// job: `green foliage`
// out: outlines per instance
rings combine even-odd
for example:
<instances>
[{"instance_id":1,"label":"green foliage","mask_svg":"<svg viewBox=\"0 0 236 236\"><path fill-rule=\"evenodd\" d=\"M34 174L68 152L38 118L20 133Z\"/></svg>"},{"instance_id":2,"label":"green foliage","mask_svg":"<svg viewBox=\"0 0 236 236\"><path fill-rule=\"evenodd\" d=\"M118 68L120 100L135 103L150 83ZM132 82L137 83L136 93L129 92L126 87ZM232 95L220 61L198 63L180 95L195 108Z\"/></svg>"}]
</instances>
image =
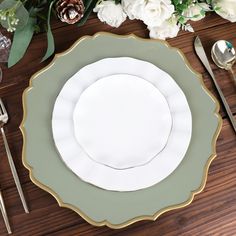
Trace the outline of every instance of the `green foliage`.
<instances>
[{"instance_id":1,"label":"green foliage","mask_svg":"<svg viewBox=\"0 0 236 236\"><path fill-rule=\"evenodd\" d=\"M95 6L97 2L97 0L84 0L85 10L85 14L89 9L89 7L90 9L93 4Z\"/></svg>"},{"instance_id":2,"label":"green foliage","mask_svg":"<svg viewBox=\"0 0 236 236\"><path fill-rule=\"evenodd\" d=\"M6 16L6 20L0 21L1 25L6 28L10 31L15 31L9 57L8 67L15 65L24 55L31 41L33 34L41 31L46 28L47 34L47 40L48 44L46 53L42 60L45 60L53 54L55 49L54 40L50 25L50 17L54 0L47 1L47 0L24 1L25 6L22 1L17 0L4 0L0 5L0 9L5 12L7 12ZM13 16L17 19L18 23L15 27L9 28L9 24L5 23L9 21L9 13L14 12ZM28 11L25 9L29 9Z\"/></svg>"},{"instance_id":3,"label":"green foliage","mask_svg":"<svg viewBox=\"0 0 236 236\"><path fill-rule=\"evenodd\" d=\"M214 11L219 11L221 8L222 7L214 7Z\"/></svg>"},{"instance_id":4,"label":"green foliage","mask_svg":"<svg viewBox=\"0 0 236 236\"><path fill-rule=\"evenodd\" d=\"M172 0L172 4L175 6L175 10L178 15L182 15L182 14L184 11L185 10L192 4L192 0L181 0L183 1L179 0Z\"/></svg>"},{"instance_id":5,"label":"green foliage","mask_svg":"<svg viewBox=\"0 0 236 236\"><path fill-rule=\"evenodd\" d=\"M28 12L21 1L9 0L5 0L1 2L0 7L0 21L1 25L9 31L12 32L16 30L16 29L20 29L24 27L27 23L29 18L29 14Z\"/></svg>"},{"instance_id":6,"label":"green foliage","mask_svg":"<svg viewBox=\"0 0 236 236\"><path fill-rule=\"evenodd\" d=\"M32 37L34 33L34 26L36 22L36 19L30 17L27 22L27 23L23 28L19 29L16 30L14 34L13 41L9 57L8 62L8 67L10 67L16 64L24 55L31 41Z\"/></svg>"},{"instance_id":7,"label":"green foliage","mask_svg":"<svg viewBox=\"0 0 236 236\"><path fill-rule=\"evenodd\" d=\"M9 67L17 63L24 55L31 41L33 34L46 30L47 34L47 44L48 42L47 50L44 57L43 57L42 61L50 57L54 52L55 48L53 35L51 30L50 21L51 15L54 11L53 7L55 2L59 0L0 0L0 25L5 28L9 31L14 33L13 41L10 53L8 64ZM199 14L194 16L190 17L185 16L184 14L187 9L194 4L205 3L209 4L212 10L213 11L217 11L221 8L212 6L212 0L171 0L171 1L175 8L175 13L174 13L178 20L178 23L182 26L186 26L188 20L192 18L196 18L202 15L203 17L208 9L201 9ZM77 25L78 26L82 26L87 20L98 2L104 0L84 0L85 10L83 17ZM113 0L116 4L120 4L122 0Z\"/></svg>"},{"instance_id":8,"label":"green foliage","mask_svg":"<svg viewBox=\"0 0 236 236\"><path fill-rule=\"evenodd\" d=\"M96 6L97 2L97 0L88 0L84 1L85 6L85 10L83 18L77 23L77 26L80 26L84 25L92 12L94 7Z\"/></svg>"},{"instance_id":9,"label":"green foliage","mask_svg":"<svg viewBox=\"0 0 236 236\"><path fill-rule=\"evenodd\" d=\"M47 23L47 42L48 44L46 53L43 58L42 61L43 61L49 58L54 52L55 48L54 39L51 29L50 22L52 7L54 3L54 2L53 0L50 4L48 12Z\"/></svg>"}]
</instances>

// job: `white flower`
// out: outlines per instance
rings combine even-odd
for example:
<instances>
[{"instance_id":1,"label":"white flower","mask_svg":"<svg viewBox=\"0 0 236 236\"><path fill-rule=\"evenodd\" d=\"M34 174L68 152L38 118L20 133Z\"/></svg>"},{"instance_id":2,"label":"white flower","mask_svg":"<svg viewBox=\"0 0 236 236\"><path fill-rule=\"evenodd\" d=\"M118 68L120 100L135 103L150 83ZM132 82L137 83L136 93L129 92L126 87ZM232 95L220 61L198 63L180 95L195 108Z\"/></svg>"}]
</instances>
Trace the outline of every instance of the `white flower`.
<instances>
[{"instance_id":1,"label":"white flower","mask_svg":"<svg viewBox=\"0 0 236 236\"><path fill-rule=\"evenodd\" d=\"M200 3L193 5L189 6L187 10L184 11L183 16L187 17L188 18L193 21L197 21L203 19L205 16L205 12L210 10L209 5L205 3Z\"/></svg>"},{"instance_id":2,"label":"white flower","mask_svg":"<svg viewBox=\"0 0 236 236\"><path fill-rule=\"evenodd\" d=\"M104 22L113 27L119 27L126 19L126 15L123 10L121 4L114 4L116 3L112 0L107 0L109 1L102 1L92 10L95 12L97 12L97 15L101 22Z\"/></svg>"},{"instance_id":3,"label":"white flower","mask_svg":"<svg viewBox=\"0 0 236 236\"><path fill-rule=\"evenodd\" d=\"M129 18L129 19L133 20L134 19L139 19L141 18L141 14L143 9L143 7L145 4L145 0L122 0L122 5L123 9Z\"/></svg>"},{"instance_id":4,"label":"white flower","mask_svg":"<svg viewBox=\"0 0 236 236\"><path fill-rule=\"evenodd\" d=\"M159 26L166 20L169 19L174 12L174 5L171 4L171 0L122 0L122 5L124 9L124 10L130 19L139 19L143 21L144 23L150 27Z\"/></svg>"},{"instance_id":5,"label":"white flower","mask_svg":"<svg viewBox=\"0 0 236 236\"><path fill-rule=\"evenodd\" d=\"M171 17L171 18L163 22L161 26L154 27L150 27L149 25L148 29L150 30L150 38L159 39L165 40L167 38L171 38L176 37L180 29L180 28L177 24L177 20L175 17Z\"/></svg>"},{"instance_id":6,"label":"white flower","mask_svg":"<svg viewBox=\"0 0 236 236\"><path fill-rule=\"evenodd\" d=\"M147 0L145 5L144 5L141 18L145 24L151 27L161 26L164 21L170 18L173 13L174 13L174 5L172 5L170 0Z\"/></svg>"},{"instance_id":7,"label":"white flower","mask_svg":"<svg viewBox=\"0 0 236 236\"><path fill-rule=\"evenodd\" d=\"M232 22L236 22L236 1L234 0L213 0L212 3L214 7L215 9L216 7L216 13L220 15L222 17Z\"/></svg>"}]
</instances>

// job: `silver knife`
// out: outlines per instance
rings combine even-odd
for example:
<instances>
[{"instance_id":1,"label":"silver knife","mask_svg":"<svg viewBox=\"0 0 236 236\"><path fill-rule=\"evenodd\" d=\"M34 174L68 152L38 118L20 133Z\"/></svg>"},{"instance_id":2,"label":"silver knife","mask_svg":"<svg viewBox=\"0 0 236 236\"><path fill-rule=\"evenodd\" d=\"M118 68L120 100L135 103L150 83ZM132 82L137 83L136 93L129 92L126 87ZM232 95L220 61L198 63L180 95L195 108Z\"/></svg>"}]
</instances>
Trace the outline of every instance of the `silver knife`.
<instances>
[{"instance_id":1,"label":"silver knife","mask_svg":"<svg viewBox=\"0 0 236 236\"><path fill-rule=\"evenodd\" d=\"M208 60L204 49L200 39L198 35L195 39L194 44L195 50L198 56L205 67L211 76L214 84L222 101L225 108L228 116L235 132L236 132L236 122L231 111L229 106L225 98L223 93L216 80L212 70L211 68Z\"/></svg>"}]
</instances>

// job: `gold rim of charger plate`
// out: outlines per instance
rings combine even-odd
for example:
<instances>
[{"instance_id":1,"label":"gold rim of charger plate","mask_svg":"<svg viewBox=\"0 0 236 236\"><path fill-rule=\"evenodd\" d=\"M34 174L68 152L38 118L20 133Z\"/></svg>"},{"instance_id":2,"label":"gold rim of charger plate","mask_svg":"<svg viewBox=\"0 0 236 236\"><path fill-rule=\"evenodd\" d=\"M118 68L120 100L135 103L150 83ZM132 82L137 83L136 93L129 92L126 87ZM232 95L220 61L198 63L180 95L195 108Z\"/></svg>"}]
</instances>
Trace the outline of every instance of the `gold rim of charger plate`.
<instances>
[{"instance_id":1,"label":"gold rim of charger plate","mask_svg":"<svg viewBox=\"0 0 236 236\"><path fill-rule=\"evenodd\" d=\"M24 90L22 98L23 108L24 113L23 115L23 119L19 127L22 133L23 137L23 141L22 158L23 164L29 171L31 181L40 188L46 191L52 195L57 201L60 207L68 208L74 211L80 215L84 219L91 224L95 226L103 226L105 225L111 228L116 229L122 228L130 225L136 222L143 220L150 220L154 221L162 214L171 210L178 209L186 206L190 204L193 200L195 195L203 191L207 181L208 172L211 162L215 159L216 155L216 141L219 135L220 131L222 127L222 119L219 113L220 106L217 100L211 93L207 88L204 83L202 77L198 72L194 70L186 58L182 51L176 48L171 46L168 42L162 40L156 39L144 39L137 36L133 34L125 35L118 35L106 32L100 32L90 36L87 35L82 37L78 40L67 50L61 53L55 55L53 59L50 64L33 75L30 79L29 86ZM201 84L203 89L211 98L215 102L216 106L214 113L218 119L218 126L213 138L212 143L212 153L207 162L205 168L202 180L200 187L196 190L191 192L190 196L185 202L167 207L158 211L152 216L148 215L139 216L124 222L120 224L113 224L106 220L99 222L94 221L78 208L70 204L63 202L59 195L50 188L46 186L40 182L34 177L33 173L33 169L27 162L25 153L26 139L24 125L26 118L27 114L26 103L26 96L28 91L32 89L32 80L38 77L38 75L44 72L52 67L57 59L69 53L79 44L84 40L89 39L93 39L102 35L106 35L121 38L130 38L134 39L148 42L153 41L158 42L164 44L168 48L175 51L180 54L185 63L191 72L197 76Z\"/></svg>"}]
</instances>

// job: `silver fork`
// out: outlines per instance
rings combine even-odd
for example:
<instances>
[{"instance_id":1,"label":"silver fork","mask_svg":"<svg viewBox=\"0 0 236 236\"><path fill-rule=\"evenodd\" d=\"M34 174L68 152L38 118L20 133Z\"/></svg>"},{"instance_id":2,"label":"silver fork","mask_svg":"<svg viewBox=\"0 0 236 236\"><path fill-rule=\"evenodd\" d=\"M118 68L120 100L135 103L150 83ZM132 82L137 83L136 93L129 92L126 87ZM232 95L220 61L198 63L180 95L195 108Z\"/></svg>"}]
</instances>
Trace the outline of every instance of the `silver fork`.
<instances>
[{"instance_id":1,"label":"silver fork","mask_svg":"<svg viewBox=\"0 0 236 236\"><path fill-rule=\"evenodd\" d=\"M7 123L8 119L8 115L5 107L3 103L1 97L0 100L0 128L2 135L6 151L9 163L17 189L20 196L21 201L23 205L23 207L26 213L30 213L29 212L25 199L22 189L17 172L14 164L13 160L8 143L6 137L3 126Z\"/></svg>"},{"instance_id":2,"label":"silver fork","mask_svg":"<svg viewBox=\"0 0 236 236\"><path fill-rule=\"evenodd\" d=\"M2 194L1 189L0 192L0 207L3 218L9 235L10 234L12 233L11 228L9 222L9 221L6 210Z\"/></svg>"}]
</instances>

